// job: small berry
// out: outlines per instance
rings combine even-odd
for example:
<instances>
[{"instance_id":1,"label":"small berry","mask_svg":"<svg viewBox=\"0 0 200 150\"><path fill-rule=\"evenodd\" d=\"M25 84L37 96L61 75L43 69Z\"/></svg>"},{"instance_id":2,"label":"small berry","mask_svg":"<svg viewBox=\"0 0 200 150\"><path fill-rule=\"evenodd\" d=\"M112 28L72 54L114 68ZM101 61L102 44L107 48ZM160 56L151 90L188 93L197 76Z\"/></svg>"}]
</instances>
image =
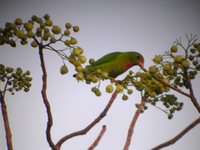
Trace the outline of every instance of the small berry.
<instances>
[{"instance_id":1,"label":"small berry","mask_svg":"<svg viewBox=\"0 0 200 150\"><path fill-rule=\"evenodd\" d=\"M173 45L170 49L172 53L176 53L178 51L178 47L175 45Z\"/></svg>"},{"instance_id":2,"label":"small berry","mask_svg":"<svg viewBox=\"0 0 200 150\"><path fill-rule=\"evenodd\" d=\"M69 29L72 27L71 23L66 23L65 26L68 30Z\"/></svg>"},{"instance_id":3,"label":"small berry","mask_svg":"<svg viewBox=\"0 0 200 150\"><path fill-rule=\"evenodd\" d=\"M182 63L182 65L184 68L188 68L190 66L190 62L188 60L184 60Z\"/></svg>"},{"instance_id":4,"label":"small berry","mask_svg":"<svg viewBox=\"0 0 200 150\"><path fill-rule=\"evenodd\" d=\"M116 92L118 93L122 93L124 90L123 86L119 84L118 84L116 88Z\"/></svg>"},{"instance_id":5,"label":"small berry","mask_svg":"<svg viewBox=\"0 0 200 150\"><path fill-rule=\"evenodd\" d=\"M63 65L60 69L60 73L63 75L68 73L68 69L66 65Z\"/></svg>"},{"instance_id":6,"label":"small berry","mask_svg":"<svg viewBox=\"0 0 200 150\"><path fill-rule=\"evenodd\" d=\"M106 88L106 92L108 93L112 93L114 89L112 85L110 83Z\"/></svg>"},{"instance_id":7,"label":"small berry","mask_svg":"<svg viewBox=\"0 0 200 150\"><path fill-rule=\"evenodd\" d=\"M35 48L38 46L37 42L35 41L34 40L31 44L32 47Z\"/></svg>"},{"instance_id":8,"label":"small berry","mask_svg":"<svg viewBox=\"0 0 200 150\"><path fill-rule=\"evenodd\" d=\"M79 26L74 26L73 29L74 32L78 32L79 30Z\"/></svg>"}]
</instances>

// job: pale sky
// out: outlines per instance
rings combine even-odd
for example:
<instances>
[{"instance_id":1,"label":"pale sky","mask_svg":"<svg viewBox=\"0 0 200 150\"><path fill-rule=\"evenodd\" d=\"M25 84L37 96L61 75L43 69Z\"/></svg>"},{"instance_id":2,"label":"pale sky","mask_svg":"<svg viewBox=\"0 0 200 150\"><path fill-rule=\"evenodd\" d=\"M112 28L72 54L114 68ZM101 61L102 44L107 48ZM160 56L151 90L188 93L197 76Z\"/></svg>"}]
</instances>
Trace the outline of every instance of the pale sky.
<instances>
[{"instance_id":1,"label":"pale sky","mask_svg":"<svg viewBox=\"0 0 200 150\"><path fill-rule=\"evenodd\" d=\"M65 22L70 22L74 25L80 25L80 32L74 36L79 40L78 45L82 47L85 51L85 57L97 59L109 52L120 51L137 51L144 55L145 61L145 67L148 68L152 63L151 59L155 55L162 54L165 50L169 49L174 41L181 36L184 37L185 34L196 34L200 37L200 21L199 17L200 11L200 1L196 0L137 0L85 0L64 0L60 1L46 0L36 0L32 1L28 0L3 0L0 6L0 26L2 27L7 21L13 21L20 16L25 20L29 19L34 14L42 17L44 14L48 13L56 24L64 28ZM19 46L14 49L7 45L0 47L0 63L13 67L21 67L25 70L30 70L33 79L31 91L27 93L20 92L12 96L7 93L6 100L13 137L13 145L15 150L46 150L50 149L46 140L45 132L46 128L46 111L40 94L41 88L41 70L39 62L38 51L28 46ZM48 74L48 90L47 92L54 119L54 124L52 130L52 136L55 143L65 135L84 128L100 114L109 100L111 95L104 92L104 88L109 82L105 81L102 85L101 89L104 94L100 97L96 97L90 90L92 86L76 81L72 76L75 71L69 65L69 74L61 77L59 70L62 63L61 59L53 53L46 51L45 56ZM173 137L200 115L194 108L190 101L186 97L178 95L180 101L184 102L184 107L181 112L177 112L172 120L168 120L166 115L162 112L155 108L150 106L148 110L140 116L135 128L130 150L147 150ZM133 116L136 110L135 103L140 101L140 97L139 93L135 92L128 101L124 102L119 95L106 117L86 135L73 138L69 140L62 146L62 150L85 150L92 144L104 124L107 126L107 130L103 138L95 150L122 150L125 142L129 126ZM197 150L200 146L200 125L198 125L179 141L164 150ZM0 150L6 149L5 138L2 116L0 116ZM199 103L200 94L198 89L200 81L200 76L197 76L193 84L195 93ZM135 67L132 71L137 71L140 67ZM123 75L118 78L123 78Z\"/></svg>"}]
</instances>

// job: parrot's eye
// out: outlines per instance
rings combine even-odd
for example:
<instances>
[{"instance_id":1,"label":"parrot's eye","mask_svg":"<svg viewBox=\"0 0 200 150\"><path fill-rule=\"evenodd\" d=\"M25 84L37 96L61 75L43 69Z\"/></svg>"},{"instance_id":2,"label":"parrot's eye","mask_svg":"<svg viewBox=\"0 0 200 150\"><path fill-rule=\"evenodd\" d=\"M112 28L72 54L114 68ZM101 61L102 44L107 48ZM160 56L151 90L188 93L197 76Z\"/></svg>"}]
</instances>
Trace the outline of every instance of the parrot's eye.
<instances>
[{"instance_id":1,"label":"parrot's eye","mask_svg":"<svg viewBox=\"0 0 200 150\"><path fill-rule=\"evenodd\" d=\"M138 61L141 57L140 55L137 55L137 56Z\"/></svg>"}]
</instances>

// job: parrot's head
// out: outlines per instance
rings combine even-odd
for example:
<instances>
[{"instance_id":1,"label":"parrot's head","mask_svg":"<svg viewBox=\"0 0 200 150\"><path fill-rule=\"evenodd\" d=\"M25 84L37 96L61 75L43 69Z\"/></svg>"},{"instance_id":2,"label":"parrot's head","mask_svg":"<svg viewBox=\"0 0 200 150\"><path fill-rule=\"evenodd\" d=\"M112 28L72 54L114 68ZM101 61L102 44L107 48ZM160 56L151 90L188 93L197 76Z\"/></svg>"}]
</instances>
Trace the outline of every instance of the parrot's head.
<instances>
[{"instance_id":1,"label":"parrot's head","mask_svg":"<svg viewBox=\"0 0 200 150\"><path fill-rule=\"evenodd\" d=\"M133 64L133 65L137 65L141 67L142 68L144 68L144 58L140 53L136 52L130 52L129 57L131 61Z\"/></svg>"}]
</instances>

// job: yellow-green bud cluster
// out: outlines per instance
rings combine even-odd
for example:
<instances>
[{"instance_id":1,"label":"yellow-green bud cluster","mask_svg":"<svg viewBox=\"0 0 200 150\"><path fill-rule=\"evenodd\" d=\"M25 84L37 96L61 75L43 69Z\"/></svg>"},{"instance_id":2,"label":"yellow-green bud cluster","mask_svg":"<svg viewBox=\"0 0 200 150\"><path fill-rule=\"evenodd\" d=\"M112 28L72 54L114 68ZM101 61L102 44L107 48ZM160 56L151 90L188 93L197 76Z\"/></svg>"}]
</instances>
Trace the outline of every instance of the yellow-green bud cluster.
<instances>
[{"instance_id":1,"label":"yellow-green bud cluster","mask_svg":"<svg viewBox=\"0 0 200 150\"><path fill-rule=\"evenodd\" d=\"M3 82L6 88L4 92L9 91L13 95L15 91L25 90L23 91L28 92L30 90L32 78L30 76L30 71L22 72L24 71L20 68L15 69L11 67L6 67L2 64L0 64L0 82ZM3 89L5 88L0 88Z\"/></svg>"}]
</instances>

